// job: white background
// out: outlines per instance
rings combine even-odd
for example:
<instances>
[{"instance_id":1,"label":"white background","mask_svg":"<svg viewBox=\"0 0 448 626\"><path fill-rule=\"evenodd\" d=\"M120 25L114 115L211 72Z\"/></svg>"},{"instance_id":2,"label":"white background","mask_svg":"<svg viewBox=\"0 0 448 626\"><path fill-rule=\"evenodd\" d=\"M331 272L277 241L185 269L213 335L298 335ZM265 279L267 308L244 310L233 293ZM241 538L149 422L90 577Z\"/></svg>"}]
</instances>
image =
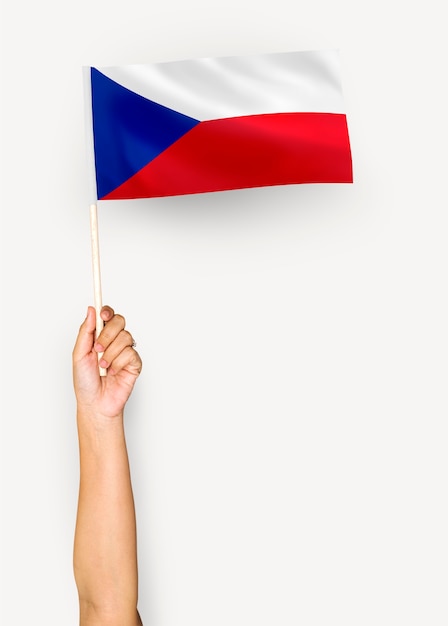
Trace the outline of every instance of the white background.
<instances>
[{"instance_id":1,"label":"white background","mask_svg":"<svg viewBox=\"0 0 448 626\"><path fill-rule=\"evenodd\" d=\"M71 565L78 478L77 445L71 375L71 351L78 328L92 299L81 66L153 62L198 57L339 47L354 165L355 185L295 186L166 199L102 204L99 208L104 300L125 315L145 365L125 418L139 532L140 610L145 626L347 626L446 625L448 621L447 392L448 357L447 238L447 158L446 31L441 2L295 0L204 2L88 1L72 3L26 0L5 5L3 24L2 246L4 277L2 288L3 601L2 624L76 625L78 621L77 597Z\"/></svg>"}]
</instances>

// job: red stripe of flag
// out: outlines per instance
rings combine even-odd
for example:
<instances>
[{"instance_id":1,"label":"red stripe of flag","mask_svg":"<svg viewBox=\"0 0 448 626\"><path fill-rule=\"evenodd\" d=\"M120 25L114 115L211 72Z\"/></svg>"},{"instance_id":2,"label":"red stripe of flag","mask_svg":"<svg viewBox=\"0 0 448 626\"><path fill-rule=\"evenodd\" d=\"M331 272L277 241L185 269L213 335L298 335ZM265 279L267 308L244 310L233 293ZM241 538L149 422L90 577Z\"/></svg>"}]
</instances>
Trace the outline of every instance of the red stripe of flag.
<instances>
[{"instance_id":1,"label":"red stripe of flag","mask_svg":"<svg viewBox=\"0 0 448 626\"><path fill-rule=\"evenodd\" d=\"M102 199L123 199L157 197L276 185L307 183L353 183L350 146L345 114L323 113L281 113L238 117L201 122L175 142L124 183Z\"/></svg>"}]
</instances>

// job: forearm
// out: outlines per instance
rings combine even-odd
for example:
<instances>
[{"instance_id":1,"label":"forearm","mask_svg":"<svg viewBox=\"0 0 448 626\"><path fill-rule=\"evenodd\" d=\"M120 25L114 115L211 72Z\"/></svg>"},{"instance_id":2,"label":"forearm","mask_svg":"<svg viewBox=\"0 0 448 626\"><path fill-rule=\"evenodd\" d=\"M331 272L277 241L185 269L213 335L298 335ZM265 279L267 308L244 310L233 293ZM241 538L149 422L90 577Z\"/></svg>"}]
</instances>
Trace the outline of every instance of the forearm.
<instances>
[{"instance_id":1,"label":"forearm","mask_svg":"<svg viewBox=\"0 0 448 626\"><path fill-rule=\"evenodd\" d=\"M140 623L137 619L137 561L135 512L122 416L101 420L81 412L77 415L80 452L80 486L74 550L74 571L79 594L81 611L81 624L89 624L88 613L104 616L104 623L116 623L133 625Z\"/></svg>"}]
</instances>

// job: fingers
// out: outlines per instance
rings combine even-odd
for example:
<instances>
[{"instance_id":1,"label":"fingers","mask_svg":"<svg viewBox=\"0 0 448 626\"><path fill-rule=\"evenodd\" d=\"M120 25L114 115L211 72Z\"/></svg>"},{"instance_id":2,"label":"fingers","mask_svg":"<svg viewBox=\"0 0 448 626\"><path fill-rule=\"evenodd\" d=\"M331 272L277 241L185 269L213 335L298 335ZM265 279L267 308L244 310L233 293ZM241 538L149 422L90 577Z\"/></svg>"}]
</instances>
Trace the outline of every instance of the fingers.
<instances>
[{"instance_id":1,"label":"fingers","mask_svg":"<svg viewBox=\"0 0 448 626\"><path fill-rule=\"evenodd\" d=\"M114 314L113 309L104 306L101 312L101 316L106 323L95 343L94 348L97 352L104 352L117 337L120 332L125 328L125 318L118 314Z\"/></svg>"},{"instance_id":2,"label":"fingers","mask_svg":"<svg viewBox=\"0 0 448 626\"><path fill-rule=\"evenodd\" d=\"M96 318L95 309L89 305L86 318L80 328L73 352L73 358L76 362L81 359L93 350L94 337L96 325Z\"/></svg>"},{"instance_id":3,"label":"fingers","mask_svg":"<svg viewBox=\"0 0 448 626\"><path fill-rule=\"evenodd\" d=\"M100 366L106 368L113 362L128 347L132 347L134 342L132 337L130 333L125 330L121 330L115 338L110 344L103 352L102 357L100 361ZM103 350L97 350L100 352Z\"/></svg>"},{"instance_id":4,"label":"fingers","mask_svg":"<svg viewBox=\"0 0 448 626\"><path fill-rule=\"evenodd\" d=\"M116 374L122 370L128 370L132 374L136 376L140 374L142 367L142 362L138 353L130 346L126 346L120 353L112 362L109 370L112 374Z\"/></svg>"},{"instance_id":5,"label":"fingers","mask_svg":"<svg viewBox=\"0 0 448 626\"><path fill-rule=\"evenodd\" d=\"M111 307L106 306L101 309L101 318L105 321L105 325L94 345L94 350L98 353L102 353L99 365L104 368L108 368L111 372L116 373L122 369L129 368L133 370L138 374L141 369L141 361L139 355L133 348L135 344L132 335L125 328L125 319L122 315L116 314Z\"/></svg>"}]
</instances>

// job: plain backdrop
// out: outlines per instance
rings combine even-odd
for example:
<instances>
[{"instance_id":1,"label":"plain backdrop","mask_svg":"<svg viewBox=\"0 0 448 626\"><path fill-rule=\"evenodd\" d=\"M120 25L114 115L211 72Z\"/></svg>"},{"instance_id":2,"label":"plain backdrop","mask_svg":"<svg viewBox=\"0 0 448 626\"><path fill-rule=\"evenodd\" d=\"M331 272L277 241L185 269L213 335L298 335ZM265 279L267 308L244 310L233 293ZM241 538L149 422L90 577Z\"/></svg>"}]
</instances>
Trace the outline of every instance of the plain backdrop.
<instances>
[{"instance_id":1,"label":"plain backdrop","mask_svg":"<svg viewBox=\"0 0 448 626\"><path fill-rule=\"evenodd\" d=\"M446 23L440 2L294 0L122 2L99 0L19 2L4 2L2 25L2 386L2 623L7 625L73 626L78 623L77 595L72 572L72 549L78 489L78 456L71 374L71 349L92 294L81 67L324 48L339 48L354 166L355 185L292 186L153 200L99 203L103 300L125 315L145 366L125 415L137 514L140 581L140 610L145 626L349 626L446 625L448 572L447 440L448 436L447 153Z\"/></svg>"}]
</instances>

